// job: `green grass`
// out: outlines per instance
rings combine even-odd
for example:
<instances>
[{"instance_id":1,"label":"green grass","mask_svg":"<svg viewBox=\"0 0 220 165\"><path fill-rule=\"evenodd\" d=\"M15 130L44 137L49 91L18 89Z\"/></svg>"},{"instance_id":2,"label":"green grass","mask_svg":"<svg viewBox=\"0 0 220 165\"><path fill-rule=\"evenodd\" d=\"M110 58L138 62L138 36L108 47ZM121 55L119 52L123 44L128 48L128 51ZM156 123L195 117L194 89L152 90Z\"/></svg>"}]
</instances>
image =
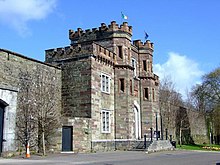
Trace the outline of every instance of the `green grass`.
<instances>
[{"instance_id":1,"label":"green grass","mask_svg":"<svg viewBox=\"0 0 220 165\"><path fill-rule=\"evenodd\" d=\"M192 150L196 150L211 151L220 151L220 145L216 145L202 144L189 144L187 145L181 145L181 146L179 145L175 146L179 149ZM205 147L207 148L202 148Z\"/></svg>"}]
</instances>

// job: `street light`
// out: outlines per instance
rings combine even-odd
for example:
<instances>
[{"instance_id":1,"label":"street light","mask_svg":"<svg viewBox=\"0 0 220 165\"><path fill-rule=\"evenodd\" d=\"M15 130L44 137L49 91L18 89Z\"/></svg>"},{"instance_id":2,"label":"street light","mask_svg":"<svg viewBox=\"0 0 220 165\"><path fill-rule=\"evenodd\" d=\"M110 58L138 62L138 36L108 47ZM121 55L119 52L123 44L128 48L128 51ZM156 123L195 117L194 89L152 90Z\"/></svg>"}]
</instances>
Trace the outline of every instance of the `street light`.
<instances>
[{"instance_id":1,"label":"street light","mask_svg":"<svg viewBox=\"0 0 220 165\"><path fill-rule=\"evenodd\" d=\"M157 115L157 111L156 113L156 140L158 140L158 124Z\"/></svg>"}]
</instances>

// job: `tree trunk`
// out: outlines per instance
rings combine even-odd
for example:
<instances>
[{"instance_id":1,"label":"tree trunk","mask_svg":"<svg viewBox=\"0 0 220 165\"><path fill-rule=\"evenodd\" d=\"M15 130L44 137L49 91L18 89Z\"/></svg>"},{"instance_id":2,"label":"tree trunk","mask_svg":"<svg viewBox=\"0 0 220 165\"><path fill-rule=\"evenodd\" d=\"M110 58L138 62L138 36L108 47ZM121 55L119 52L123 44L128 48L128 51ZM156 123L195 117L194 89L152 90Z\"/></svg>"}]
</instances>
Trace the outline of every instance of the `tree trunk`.
<instances>
[{"instance_id":1,"label":"tree trunk","mask_svg":"<svg viewBox=\"0 0 220 165\"><path fill-rule=\"evenodd\" d=\"M180 148L182 144L182 129L180 127L180 138L179 136Z\"/></svg>"},{"instance_id":2,"label":"tree trunk","mask_svg":"<svg viewBox=\"0 0 220 165\"><path fill-rule=\"evenodd\" d=\"M44 157L46 154L45 143L45 139L44 130L42 133L42 138L43 152Z\"/></svg>"},{"instance_id":3,"label":"tree trunk","mask_svg":"<svg viewBox=\"0 0 220 165\"><path fill-rule=\"evenodd\" d=\"M183 121L181 119L180 126L180 134L179 138L180 146L181 148L182 142L182 123Z\"/></svg>"}]
</instances>

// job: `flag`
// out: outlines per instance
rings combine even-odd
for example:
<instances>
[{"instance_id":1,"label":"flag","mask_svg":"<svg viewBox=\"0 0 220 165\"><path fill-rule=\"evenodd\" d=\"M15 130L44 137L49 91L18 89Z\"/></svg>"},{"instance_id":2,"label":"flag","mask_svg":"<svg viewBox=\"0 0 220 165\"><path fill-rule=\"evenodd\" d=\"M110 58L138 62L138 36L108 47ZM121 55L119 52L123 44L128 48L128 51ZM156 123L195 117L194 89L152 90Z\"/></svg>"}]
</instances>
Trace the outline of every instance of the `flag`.
<instances>
[{"instance_id":1,"label":"flag","mask_svg":"<svg viewBox=\"0 0 220 165\"><path fill-rule=\"evenodd\" d=\"M121 15L122 19L128 20L127 19L129 18L121 12Z\"/></svg>"},{"instance_id":2,"label":"flag","mask_svg":"<svg viewBox=\"0 0 220 165\"><path fill-rule=\"evenodd\" d=\"M146 41L149 36L145 31L145 37Z\"/></svg>"}]
</instances>

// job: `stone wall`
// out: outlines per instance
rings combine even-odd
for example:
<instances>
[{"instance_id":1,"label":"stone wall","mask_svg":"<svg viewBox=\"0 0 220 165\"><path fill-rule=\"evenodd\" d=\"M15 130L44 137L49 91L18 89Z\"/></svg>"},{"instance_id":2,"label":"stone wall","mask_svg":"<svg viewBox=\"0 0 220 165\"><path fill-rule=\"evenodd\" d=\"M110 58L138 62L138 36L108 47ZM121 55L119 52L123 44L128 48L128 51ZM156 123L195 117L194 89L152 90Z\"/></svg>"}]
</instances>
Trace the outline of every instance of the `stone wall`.
<instances>
[{"instance_id":1,"label":"stone wall","mask_svg":"<svg viewBox=\"0 0 220 165\"><path fill-rule=\"evenodd\" d=\"M113 140L115 139L111 140L93 140L91 144L91 151L94 152L101 152L99 151L103 152L104 150L104 152L108 151L121 150L127 151L133 149L135 145L137 142L136 140L132 140L124 139L126 140L120 139Z\"/></svg>"},{"instance_id":2,"label":"stone wall","mask_svg":"<svg viewBox=\"0 0 220 165\"><path fill-rule=\"evenodd\" d=\"M13 112L13 116L9 116L8 120L15 118L16 125L15 138L10 140L16 142L16 149L13 147L13 151L24 149L22 144L25 140L24 134L25 130L23 128L26 121L28 123L29 135L31 149L38 150L37 142L38 132L40 128L38 124L36 124L39 119L39 113L41 112L45 114L46 112L50 112L50 116L47 116L47 121L55 116L58 117L61 111L61 70L57 67L52 66L24 56L10 51L1 49L0 52L0 86L7 89L16 88L18 92L17 93L17 104L10 104L10 100L14 99L7 100L7 97L4 95L1 96L3 101L9 102L9 107L12 106ZM46 131L51 134L47 138L61 135L56 131L60 126L58 121L54 129L52 123L50 123L50 131ZM59 138L54 138L46 144L48 149L59 150L61 147L57 145L56 141L53 139L60 140ZM8 93L8 98L12 98L13 94ZM19 142L15 141L19 139ZM12 150L9 147L8 150ZM49 125L46 127L49 128Z\"/></svg>"},{"instance_id":3,"label":"stone wall","mask_svg":"<svg viewBox=\"0 0 220 165\"><path fill-rule=\"evenodd\" d=\"M171 144L169 140L159 140L157 141L153 141L152 143L148 148L148 153L160 151L171 150L175 149L174 148Z\"/></svg>"},{"instance_id":4,"label":"stone wall","mask_svg":"<svg viewBox=\"0 0 220 165\"><path fill-rule=\"evenodd\" d=\"M97 59L92 58L92 62L91 66L92 70L92 80L91 85L92 93L91 91L92 107L92 121L91 125L92 133L92 140L105 139L114 139L115 125L115 119L114 121L115 113L115 106L114 102L115 100L114 96L115 92L114 75L114 70L113 66L108 64L108 63L100 61ZM110 114L110 129L108 133L102 131L102 118L101 114L102 110L108 111ZM110 76L109 77L109 81L110 85L109 92L103 92L101 88L102 88L102 84L101 79L102 75Z\"/></svg>"},{"instance_id":5,"label":"stone wall","mask_svg":"<svg viewBox=\"0 0 220 165\"><path fill-rule=\"evenodd\" d=\"M201 144L205 143L209 143L209 137L207 131L206 123L205 119L205 115L203 113L194 111L191 110L190 112L189 109L187 113L188 115L189 121L191 134L193 142L196 143Z\"/></svg>"},{"instance_id":6,"label":"stone wall","mask_svg":"<svg viewBox=\"0 0 220 165\"><path fill-rule=\"evenodd\" d=\"M76 61L65 62L65 63L62 67L62 112L65 116L70 117L86 117L91 118L91 59L89 58L88 58Z\"/></svg>"}]
</instances>

